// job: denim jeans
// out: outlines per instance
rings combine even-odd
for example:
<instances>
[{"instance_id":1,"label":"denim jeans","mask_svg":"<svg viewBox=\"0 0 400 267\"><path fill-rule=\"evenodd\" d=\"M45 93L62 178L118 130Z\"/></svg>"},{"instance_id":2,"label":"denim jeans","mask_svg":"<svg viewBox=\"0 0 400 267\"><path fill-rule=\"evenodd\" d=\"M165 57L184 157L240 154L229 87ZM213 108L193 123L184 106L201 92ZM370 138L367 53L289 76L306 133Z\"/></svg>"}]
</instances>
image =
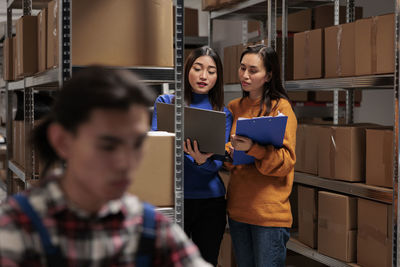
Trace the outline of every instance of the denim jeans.
<instances>
[{"instance_id":1,"label":"denim jeans","mask_svg":"<svg viewBox=\"0 0 400 267\"><path fill-rule=\"evenodd\" d=\"M286 259L286 244L290 236L289 229L282 227L267 227L248 224L235 221L229 218L229 227L233 243L234 251L238 267L284 267Z\"/></svg>"}]
</instances>

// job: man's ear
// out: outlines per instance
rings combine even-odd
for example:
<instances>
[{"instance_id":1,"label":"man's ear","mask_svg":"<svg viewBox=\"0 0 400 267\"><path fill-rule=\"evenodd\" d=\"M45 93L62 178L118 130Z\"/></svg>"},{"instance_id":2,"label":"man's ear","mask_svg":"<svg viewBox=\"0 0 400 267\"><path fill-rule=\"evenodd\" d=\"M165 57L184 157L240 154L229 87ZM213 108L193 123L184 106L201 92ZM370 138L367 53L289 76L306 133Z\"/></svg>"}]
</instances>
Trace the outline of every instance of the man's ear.
<instances>
[{"instance_id":1,"label":"man's ear","mask_svg":"<svg viewBox=\"0 0 400 267\"><path fill-rule=\"evenodd\" d=\"M47 130L47 137L51 146L52 146L56 153L60 158L65 160L68 159L69 153L72 137L72 133L71 133L64 128L64 127L57 123L53 123L51 124L50 124Z\"/></svg>"}]
</instances>

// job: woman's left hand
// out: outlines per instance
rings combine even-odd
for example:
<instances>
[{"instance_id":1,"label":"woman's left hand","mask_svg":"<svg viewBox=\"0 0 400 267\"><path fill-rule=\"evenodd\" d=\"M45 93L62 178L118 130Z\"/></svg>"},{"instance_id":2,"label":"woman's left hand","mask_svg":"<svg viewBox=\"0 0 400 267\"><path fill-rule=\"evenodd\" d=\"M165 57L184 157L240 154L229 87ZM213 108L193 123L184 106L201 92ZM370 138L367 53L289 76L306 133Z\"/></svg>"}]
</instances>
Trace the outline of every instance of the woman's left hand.
<instances>
[{"instance_id":1,"label":"woman's left hand","mask_svg":"<svg viewBox=\"0 0 400 267\"><path fill-rule=\"evenodd\" d=\"M234 149L240 151L248 151L253 145L253 141L249 138L242 136L236 135L232 135L231 138L231 143Z\"/></svg>"},{"instance_id":2,"label":"woman's left hand","mask_svg":"<svg viewBox=\"0 0 400 267\"><path fill-rule=\"evenodd\" d=\"M187 139L185 143L184 141L184 152L190 155L195 161L198 165L204 164L207 160L209 158L214 154L212 153L201 153L198 148L198 144L196 140L194 140L193 145L193 149L192 147L190 139Z\"/></svg>"}]
</instances>

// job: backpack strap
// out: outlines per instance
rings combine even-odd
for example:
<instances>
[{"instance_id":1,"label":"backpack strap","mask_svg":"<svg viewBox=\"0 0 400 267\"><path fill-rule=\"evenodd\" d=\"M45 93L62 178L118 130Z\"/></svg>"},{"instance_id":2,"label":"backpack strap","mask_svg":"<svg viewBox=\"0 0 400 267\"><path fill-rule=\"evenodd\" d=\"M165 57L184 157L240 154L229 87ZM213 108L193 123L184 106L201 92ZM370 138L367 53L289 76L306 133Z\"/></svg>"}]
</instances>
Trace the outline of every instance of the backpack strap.
<instances>
[{"instance_id":1,"label":"backpack strap","mask_svg":"<svg viewBox=\"0 0 400 267\"><path fill-rule=\"evenodd\" d=\"M140 237L137 256L136 257L136 266L143 267L152 266L152 262L155 248L156 230L155 210L154 206L147 203L143 203L143 229Z\"/></svg>"},{"instance_id":2,"label":"backpack strap","mask_svg":"<svg viewBox=\"0 0 400 267\"><path fill-rule=\"evenodd\" d=\"M18 194L13 196L13 197L17 202L22 210L29 218L36 230L39 234L41 242L46 254L47 264L50 267L62 266L65 265L61 263L62 258L60 248L53 245L50 239L50 236L47 230L43 224L41 219L28 200L26 196L21 194Z\"/></svg>"}]
</instances>

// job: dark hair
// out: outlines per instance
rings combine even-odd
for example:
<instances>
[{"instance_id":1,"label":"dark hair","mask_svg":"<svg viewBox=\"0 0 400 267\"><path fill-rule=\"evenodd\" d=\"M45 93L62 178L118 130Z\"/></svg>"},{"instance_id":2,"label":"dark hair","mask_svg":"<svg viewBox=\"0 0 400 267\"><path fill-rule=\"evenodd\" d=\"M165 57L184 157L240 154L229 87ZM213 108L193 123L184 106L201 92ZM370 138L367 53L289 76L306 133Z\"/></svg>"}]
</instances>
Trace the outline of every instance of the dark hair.
<instances>
[{"instance_id":1,"label":"dark hair","mask_svg":"<svg viewBox=\"0 0 400 267\"><path fill-rule=\"evenodd\" d=\"M43 174L52 165L62 161L48 141L47 136L47 130L50 124L54 122L58 123L70 132L75 133L80 125L88 120L93 110L98 109L127 110L133 105L141 105L146 107L150 107L155 97L152 91L140 82L134 74L127 70L120 70L95 66L91 66L79 71L68 81L64 85L57 95L50 112L33 130L32 142L38 152L40 157L44 164Z\"/></svg>"},{"instance_id":2,"label":"dark hair","mask_svg":"<svg viewBox=\"0 0 400 267\"><path fill-rule=\"evenodd\" d=\"M249 46L242 52L240 59L240 63L246 54L258 54L262 58L263 62L266 72L273 74L269 82L264 83L262 98L263 100L260 104L260 110L258 116L263 115L269 115L272 110L272 100L277 100L278 103L281 98L287 99L290 102L288 95L282 84L281 77L280 67L278 57L276 51L272 48L266 46L262 44L255 45ZM242 99L249 96L249 92L245 92L243 89L242 94ZM266 103L266 111L262 115L263 104Z\"/></svg>"},{"instance_id":3,"label":"dark hair","mask_svg":"<svg viewBox=\"0 0 400 267\"><path fill-rule=\"evenodd\" d=\"M221 60L217 53L211 48L207 46L203 46L192 51L188 56L185 62L184 73L185 81L184 79L185 100L186 104L190 105L192 101L192 88L189 82L188 76L193 64L198 57L205 56L210 56L214 61L216 65L217 71L217 78L216 82L214 86L208 93L209 99L212 106L214 110L222 110L224 103L223 77L223 69Z\"/></svg>"}]
</instances>

